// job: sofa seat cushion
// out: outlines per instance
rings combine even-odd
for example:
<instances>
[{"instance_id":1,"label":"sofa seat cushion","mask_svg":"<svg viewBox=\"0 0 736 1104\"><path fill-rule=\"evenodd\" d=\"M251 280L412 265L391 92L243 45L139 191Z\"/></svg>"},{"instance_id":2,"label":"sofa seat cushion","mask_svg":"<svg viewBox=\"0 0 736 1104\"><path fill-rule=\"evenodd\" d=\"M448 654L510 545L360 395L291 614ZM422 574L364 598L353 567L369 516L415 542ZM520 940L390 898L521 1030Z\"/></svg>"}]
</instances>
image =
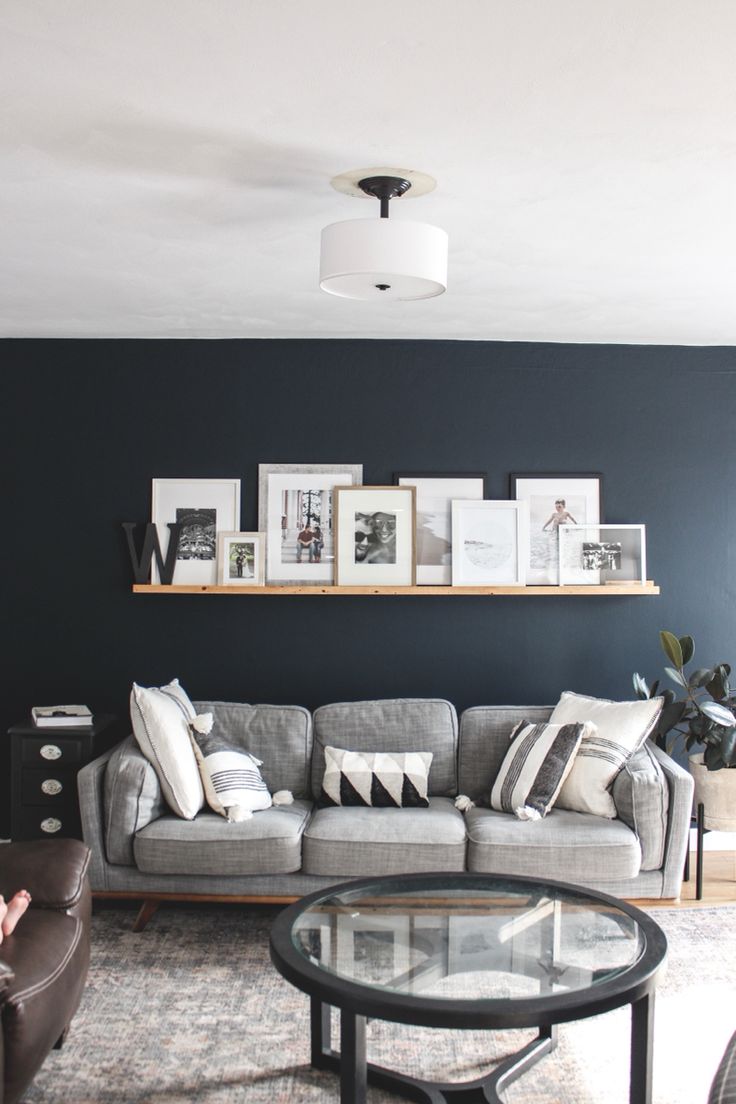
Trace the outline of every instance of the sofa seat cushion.
<instances>
[{"instance_id":1,"label":"sofa seat cushion","mask_svg":"<svg viewBox=\"0 0 736 1104\"><path fill-rule=\"evenodd\" d=\"M83 923L78 917L33 906L26 912L13 935L5 938L2 945L2 958L15 975L7 987L3 1009L5 1101L19 1101L27 1085L68 1024L77 1008L86 977L89 958L89 941L85 936Z\"/></svg>"},{"instance_id":2,"label":"sofa seat cushion","mask_svg":"<svg viewBox=\"0 0 736 1104\"><path fill-rule=\"evenodd\" d=\"M292 805L274 807L255 813L252 818L232 824L214 813L201 813L192 822L171 816L161 817L136 833L134 848L136 866L145 873L190 875L218 875L278 874L298 871L302 865L302 835L312 808L311 801L295 800Z\"/></svg>"},{"instance_id":3,"label":"sofa seat cushion","mask_svg":"<svg viewBox=\"0 0 736 1104\"><path fill-rule=\"evenodd\" d=\"M407 808L341 807L320 809L315 812L304 835L304 873L326 876L355 877L412 872L445 871L461 871L465 869L466 833L463 818L448 798L430 797L429 808Z\"/></svg>"},{"instance_id":4,"label":"sofa seat cushion","mask_svg":"<svg viewBox=\"0 0 736 1104\"><path fill-rule=\"evenodd\" d=\"M598 817L592 814L571 812L554 807L545 819L533 821L521 821L507 814L480 808L472 808L466 815L468 842L468 869L472 871L548 878L576 883L591 884L632 878L640 872L641 850L635 833L620 820Z\"/></svg>"}]
</instances>

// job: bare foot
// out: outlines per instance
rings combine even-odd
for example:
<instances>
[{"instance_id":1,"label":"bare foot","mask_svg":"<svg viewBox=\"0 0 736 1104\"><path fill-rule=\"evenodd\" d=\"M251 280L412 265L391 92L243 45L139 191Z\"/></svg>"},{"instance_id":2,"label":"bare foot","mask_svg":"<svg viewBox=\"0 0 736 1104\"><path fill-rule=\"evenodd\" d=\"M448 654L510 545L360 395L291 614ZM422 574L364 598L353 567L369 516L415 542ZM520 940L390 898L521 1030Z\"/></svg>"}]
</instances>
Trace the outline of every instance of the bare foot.
<instances>
[{"instance_id":1,"label":"bare foot","mask_svg":"<svg viewBox=\"0 0 736 1104\"><path fill-rule=\"evenodd\" d=\"M0 945L3 939L2 924L4 923L7 913L7 905L5 902L4 897L0 894Z\"/></svg>"},{"instance_id":2,"label":"bare foot","mask_svg":"<svg viewBox=\"0 0 736 1104\"><path fill-rule=\"evenodd\" d=\"M31 901L31 895L25 890L19 890L7 905L6 913L0 924L0 927L4 936L8 936L12 934L18 922L28 907Z\"/></svg>"}]
</instances>

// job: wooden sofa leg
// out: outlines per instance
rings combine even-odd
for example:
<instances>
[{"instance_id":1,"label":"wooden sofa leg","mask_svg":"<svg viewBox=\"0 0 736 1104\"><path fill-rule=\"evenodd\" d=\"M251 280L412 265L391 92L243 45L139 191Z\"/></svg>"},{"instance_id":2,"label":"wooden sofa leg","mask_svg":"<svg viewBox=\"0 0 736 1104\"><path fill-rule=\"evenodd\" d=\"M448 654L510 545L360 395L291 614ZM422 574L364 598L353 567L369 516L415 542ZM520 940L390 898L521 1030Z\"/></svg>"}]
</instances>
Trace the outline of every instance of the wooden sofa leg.
<instances>
[{"instance_id":1,"label":"wooden sofa leg","mask_svg":"<svg viewBox=\"0 0 736 1104\"><path fill-rule=\"evenodd\" d=\"M159 908L159 902L154 900L145 900L142 904L132 928L133 932L140 932L144 930L150 920Z\"/></svg>"}]
</instances>

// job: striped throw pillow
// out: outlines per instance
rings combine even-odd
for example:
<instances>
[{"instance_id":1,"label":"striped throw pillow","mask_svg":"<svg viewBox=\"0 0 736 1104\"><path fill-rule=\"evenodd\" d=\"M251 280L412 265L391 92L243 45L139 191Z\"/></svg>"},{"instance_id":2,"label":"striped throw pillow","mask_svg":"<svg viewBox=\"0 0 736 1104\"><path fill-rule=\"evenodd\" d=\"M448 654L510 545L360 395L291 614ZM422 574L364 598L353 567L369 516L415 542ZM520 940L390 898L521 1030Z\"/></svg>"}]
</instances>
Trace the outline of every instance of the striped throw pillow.
<instances>
[{"instance_id":1,"label":"striped throw pillow","mask_svg":"<svg viewBox=\"0 0 736 1104\"><path fill-rule=\"evenodd\" d=\"M570 770L587 726L581 723L560 725L545 723L533 724L525 720L515 726L510 736L510 743L491 792L491 808L502 812L513 813L520 819L541 819L547 814L554 803Z\"/></svg>"},{"instance_id":2,"label":"striped throw pillow","mask_svg":"<svg viewBox=\"0 0 736 1104\"><path fill-rule=\"evenodd\" d=\"M259 770L262 762L241 749L234 747L214 732L204 733L192 730L191 739L199 767L207 803L212 810L232 821L241 821L249 818L253 812L271 808L272 798Z\"/></svg>"},{"instance_id":3,"label":"striped throw pillow","mask_svg":"<svg viewBox=\"0 0 736 1104\"><path fill-rule=\"evenodd\" d=\"M385 752L367 753L325 746L325 769L320 800L321 804L331 806L428 807L428 776L433 754L429 752L389 753Z\"/></svg>"}]
</instances>

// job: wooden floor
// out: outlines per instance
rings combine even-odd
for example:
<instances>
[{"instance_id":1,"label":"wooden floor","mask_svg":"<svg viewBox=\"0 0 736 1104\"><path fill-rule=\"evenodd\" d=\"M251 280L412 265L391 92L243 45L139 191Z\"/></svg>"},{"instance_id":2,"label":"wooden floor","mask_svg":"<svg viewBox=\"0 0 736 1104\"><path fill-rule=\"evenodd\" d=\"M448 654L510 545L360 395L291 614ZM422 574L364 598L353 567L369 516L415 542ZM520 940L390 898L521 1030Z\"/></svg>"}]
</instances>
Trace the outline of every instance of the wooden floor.
<instances>
[{"instance_id":1,"label":"wooden floor","mask_svg":"<svg viewBox=\"0 0 736 1104\"><path fill-rule=\"evenodd\" d=\"M690 854L690 882L683 882L680 902L669 900L647 900L633 902L648 908L665 907L691 908L696 907L730 905L736 904L736 851L704 851L703 896L701 901L695 900L695 885L696 855L693 849Z\"/></svg>"}]
</instances>

